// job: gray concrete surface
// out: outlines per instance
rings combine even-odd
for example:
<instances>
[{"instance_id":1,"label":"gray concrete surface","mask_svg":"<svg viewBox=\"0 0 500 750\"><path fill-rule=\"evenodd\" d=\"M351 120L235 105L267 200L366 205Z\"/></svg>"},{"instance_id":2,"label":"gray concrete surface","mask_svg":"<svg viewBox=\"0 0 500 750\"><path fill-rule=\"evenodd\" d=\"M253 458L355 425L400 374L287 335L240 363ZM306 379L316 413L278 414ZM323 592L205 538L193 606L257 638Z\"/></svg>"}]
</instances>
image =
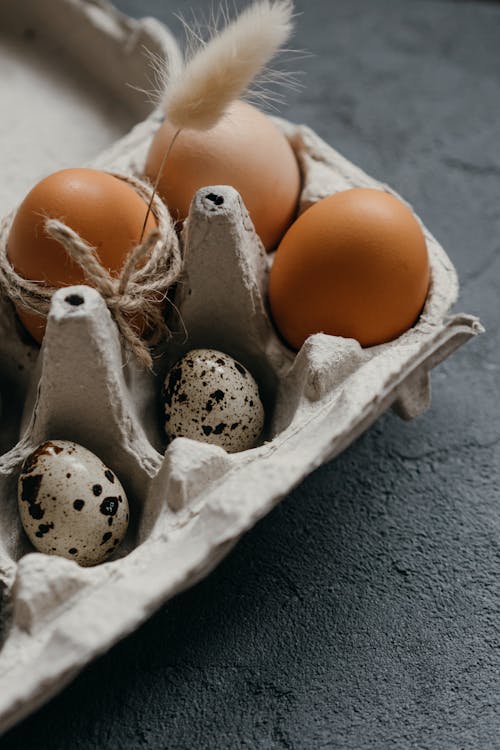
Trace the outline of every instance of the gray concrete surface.
<instances>
[{"instance_id":1,"label":"gray concrete surface","mask_svg":"<svg viewBox=\"0 0 500 750\"><path fill-rule=\"evenodd\" d=\"M459 309L480 315L488 331L433 373L433 408L416 422L406 425L389 413L338 459L318 471L251 532L211 577L160 610L143 628L87 669L64 693L0 741L1 750L139 748L407 749L499 748L498 573L500 446L500 137L500 5L496 3L383 0L299 0L301 15L295 44L314 53L299 63L306 73L303 93L290 96L286 117L309 123L329 142L369 172L386 181L408 198L453 258L463 282ZM167 0L119 0L118 6L134 15L155 14L170 23L172 8L207 7L208 3Z\"/></svg>"}]
</instances>

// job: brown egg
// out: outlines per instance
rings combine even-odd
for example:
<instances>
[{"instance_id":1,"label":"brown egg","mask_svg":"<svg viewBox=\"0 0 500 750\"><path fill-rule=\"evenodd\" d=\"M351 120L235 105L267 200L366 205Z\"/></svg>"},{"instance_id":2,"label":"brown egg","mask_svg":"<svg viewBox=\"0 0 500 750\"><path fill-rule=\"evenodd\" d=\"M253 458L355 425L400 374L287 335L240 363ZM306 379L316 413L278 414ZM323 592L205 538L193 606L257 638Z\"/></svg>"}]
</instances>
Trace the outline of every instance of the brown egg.
<instances>
[{"instance_id":1,"label":"brown egg","mask_svg":"<svg viewBox=\"0 0 500 750\"><path fill-rule=\"evenodd\" d=\"M375 189L351 189L323 199L303 213L287 232L278 249L270 274L269 297L273 318L284 339L295 349L299 349L309 335L319 332L356 339L365 347L383 343L396 338L415 323L425 302L429 285L430 272L425 238L419 224L410 209L390 194Z\"/></svg>"},{"instance_id":2,"label":"brown egg","mask_svg":"<svg viewBox=\"0 0 500 750\"><path fill-rule=\"evenodd\" d=\"M300 172L295 155L287 139L270 118L252 106L242 101L235 101L218 124L208 131L183 130L173 146L160 180L159 191L174 219L184 220L188 214L191 202L198 189L213 185L230 185L239 192L254 224L257 233L268 251L276 246L295 217L301 186ZM155 135L147 157L145 173L152 182L156 180L162 161L177 130L166 120Z\"/></svg>"},{"instance_id":3,"label":"brown egg","mask_svg":"<svg viewBox=\"0 0 500 750\"><path fill-rule=\"evenodd\" d=\"M147 207L145 202L129 184L109 174L91 169L66 169L52 174L41 181L32 189L18 208L8 237L7 255L16 272L25 278L58 287L87 283L82 268L70 259L62 246L46 234L44 227L46 217L60 219L96 248L102 265L113 275L117 276L128 254L139 242ZM18 308L18 315L29 332L40 344L45 331L45 318ZM145 237L157 226L154 216L149 215Z\"/></svg>"}]
</instances>

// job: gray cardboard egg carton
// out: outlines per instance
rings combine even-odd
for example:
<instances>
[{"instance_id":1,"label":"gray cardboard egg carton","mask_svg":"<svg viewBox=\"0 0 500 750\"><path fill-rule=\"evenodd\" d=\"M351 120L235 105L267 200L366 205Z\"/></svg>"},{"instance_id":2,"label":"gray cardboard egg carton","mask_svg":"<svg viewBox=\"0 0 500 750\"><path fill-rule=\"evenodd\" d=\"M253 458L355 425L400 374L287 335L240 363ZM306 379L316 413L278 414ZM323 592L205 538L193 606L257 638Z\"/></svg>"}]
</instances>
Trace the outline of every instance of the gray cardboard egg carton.
<instances>
[{"instance_id":1,"label":"gray cardboard egg carton","mask_svg":"<svg viewBox=\"0 0 500 750\"><path fill-rule=\"evenodd\" d=\"M55 295L41 352L26 340L8 302L0 302L0 390L3 404L0 469L0 732L7 728L58 692L88 662L139 625L165 601L210 572L244 533L269 511L310 472L339 453L392 405L406 419L416 417L429 403L429 370L482 329L477 319L464 315L447 316L459 289L451 260L426 229L433 281L425 309L417 325L392 343L364 350L355 341L318 334L310 338L296 356L280 343L267 314L266 291L269 262L238 194L232 188L215 186L197 193L184 233L185 273L175 299L188 332L187 342L180 333L166 350L156 376L144 373L123 349L110 314L97 292L85 286L71 288L85 300L75 308L64 288ZM41 442L50 438L72 439L92 450L118 474L130 497L132 520L128 535L115 560L93 568L80 568L74 561L32 553L17 515L16 482L23 459ZM23 0L0 8L4 56L34 37L48 56L56 45L68 48L67 77L85 75L89 86L102 86L136 118L145 115L141 98L126 83L147 87L147 65L142 46L160 54L179 54L169 32L154 20L132 21L101 2L76 0ZM268 416L264 442L252 451L230 455L217 447L178 438L165 450L159 401L162 373L182 352L197 346L219 348L243 362L258 379ZM296 150L304 176L301 210L328 194L357 185L386 189L321 141L310 129L279 121ZM101 169L140 172L150 140L161 118L155 111L91 163ZM28 188L26 175L18 167L19 182L2 185L5 214ZM41 173L49 172L45 151L38 162ZM98 143L100 121L87 134ZM50 106L64 106L56 96ZM63 104L71 115L71 98ZM0 132L4 147L8 132ZM55 160L52 169L65 165Z\"/></svg>"}]
</instances>

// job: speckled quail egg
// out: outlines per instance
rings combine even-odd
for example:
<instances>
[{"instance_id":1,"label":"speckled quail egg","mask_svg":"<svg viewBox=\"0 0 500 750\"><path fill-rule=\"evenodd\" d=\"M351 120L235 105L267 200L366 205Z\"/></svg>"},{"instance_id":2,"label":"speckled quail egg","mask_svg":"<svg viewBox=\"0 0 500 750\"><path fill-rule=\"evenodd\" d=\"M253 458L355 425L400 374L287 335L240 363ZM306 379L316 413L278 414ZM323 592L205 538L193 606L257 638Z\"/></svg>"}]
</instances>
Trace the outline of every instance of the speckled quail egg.
<instances>
[{"instance_id":1,"label":"speckled quail egg","mask_svg":"<svg viewBox=\"0 0 500 750\"><path fill-rule=\"evenodd\" d=\"M264 422L264 411L256 381L246 368L227 354L211 349L195 349L183 356L167 373L164 388L165 412L165 430L171 439L181 436L217 445L232 453L245 450L254 447L262 431Z\"/></svg>"},{"instance_id":2,"label":"speckled quail egg","mask_svg":"<svg viewBox=\"0 0 500 750\"><path fill-rule=\"evenodd\" d=\"M114 552L125 536L129 519L129 508L126 494L118 478L97 456L77 443L63 440L51 440L40 445L24 462L18 482L18 505L22 524L31 542L39 552L73 559L82 566L91 566L106 560Z\"/></svg>"}]
</instances>

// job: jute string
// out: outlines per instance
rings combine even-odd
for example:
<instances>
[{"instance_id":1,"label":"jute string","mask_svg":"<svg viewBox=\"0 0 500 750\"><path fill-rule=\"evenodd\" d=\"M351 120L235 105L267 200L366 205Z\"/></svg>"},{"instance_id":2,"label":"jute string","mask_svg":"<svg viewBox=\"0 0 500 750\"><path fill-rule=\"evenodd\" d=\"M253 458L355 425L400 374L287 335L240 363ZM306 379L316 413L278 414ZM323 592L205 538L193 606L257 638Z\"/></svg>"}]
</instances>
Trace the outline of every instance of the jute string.
<instances>
[{"instance_id":1,"label":"jute string","mask_svg":"<svg viewBox=\"0 0 500 750\"><path fill-rule=\"evenodd\" d=\"M168 291L178 281L182 268L182 256L176 231L168 211L158 196L153 197L152 208L158 227L139 245L130 252L122 269L117 277L112 276L100 263L97 250L59 219L47 218L43 226L47 234L62 245L68 255L83 271L87 283L98 290L111 313L123 338L131 350L146 367L151 368L153 363L149 347L170 336L171 332L165 319L165 303ZM39 281L25 279L16 273L7 256L7 242L13 215L3 219L0 225L0 287L15 305L47 318L52 297L57 289ZM151 187L135 178L116 174L115 176L131 184L147 204L151 196ZM141 321L142 335L130 320L135 318Z\"/></svg>"}]
</instances>

